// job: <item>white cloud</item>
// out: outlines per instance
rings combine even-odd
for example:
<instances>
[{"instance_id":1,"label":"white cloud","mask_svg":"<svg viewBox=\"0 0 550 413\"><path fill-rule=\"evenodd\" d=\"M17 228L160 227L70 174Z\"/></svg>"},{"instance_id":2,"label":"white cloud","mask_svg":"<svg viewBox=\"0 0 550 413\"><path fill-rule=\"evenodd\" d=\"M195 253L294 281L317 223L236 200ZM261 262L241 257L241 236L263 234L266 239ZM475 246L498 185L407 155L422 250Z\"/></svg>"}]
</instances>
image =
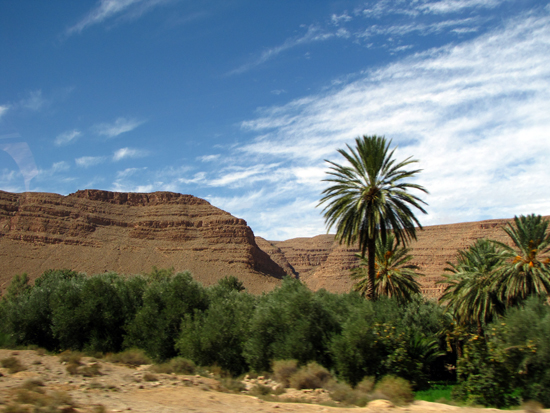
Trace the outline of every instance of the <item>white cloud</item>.
<instances>
[{"instance_id":1,"label":"white cloud","mask_svg":"<svg viewBox=\"0 0 550 413\"><path fill-rule=\"evenodd\" d=\"M502 4L502 0L443 0L441 1L429 2L419 5L418 9L432 13L440 14L457 12L467 8L494 8Z\"/></svg>"},{"instance_id":2,"label":"white cloud","mask_svg":"<svg viewBox=\"0 0 550 413\"><path fill-rule=\"evenodd\" d=\"M54 143L59 146L68 144L72 142L77 138L83 134L78 130L76 129L73 130L64 132L56 137Z\"/></svg>"},{"instance_id":3,"label":"white cloud","mask_svg":"<svg viewBox=\"0 0 550 413\"><path fill-rule=\"evenodd\" d=\"M20 106L27 109L34 111L39 111L50 102L43 98L41 90L38 90L29 92L28 97L21 100L20 102Z\"/></svg>"},{"instance_id":4,"label":"white cloud","mask_svg":"<svg viewBox=\"0 0 550 413\"><path fill-rule=\"evenodd\" d=\"M249 189L248 205L238 207L241 197L223 197L209 199L216 205L229 206L246 218L255 232L273 239L288 236L303 236L324 232L319 209L301 210L318 202L322 188L322 171L326 171L325 158L342 162L335 150L353 142L354 137L364 134L384 135L399 147L396 153L398 160L411 156L420 160L418 167L423 169L417 180L431 192L424 197L429 204L429 215L419 217L425 225L507 217L531 213L550 214L550 171L547 166L550 149L548 109L550 105L550 16L521 15L511 20L501 27L467 42L419 53L337 85L327 91L291 102L286 105L263 109L258 117L242 123L243 131L258 134L253 142L239 146L233 152L242 154L240 168L224 169L211 182L229 185L239 184L240 191ZM290 222L295 229L282 230ZM291 199L298 194L299 206ZM264 172L264 165L275 165ZM297 223L306 222L306 229Z\"/></svg>"},{"instance_id":5,"label":"white cloud","mask_svg":"<svg viewBox=\"0 0 550 413\"><path fill-rule=\"evenodd\" d=\"M250 62L245 64L229 73L230 75L243 73L255 67L260 65L273 58L285 51L300 45L314 42L327 40L335 36L335 33L327 32L316 26L309 26L306 33L301 36L287 39L283 44L266 50L257 58Z\"/></svg>"},{"instance_id":6,"label":"white cloud","mask_svg":"<svg viewBox=\"0 0 550 413\"><path fill-rule=\"evenodd\" d=\"M84 30L94 25L100 24L115 17L120 16L129 20L138 18L156 6L170 2L172 0L100 0L97 6L92 10L81 20L73 26L66 30L65 34L69 36L76 33L80 33Z\"/></svg>"},{"instance_id":7,"label":"white cloud","mask_svg":"<svg viewBox=\"0 0 550 413\"><path fill-rule=\"evenodd\" d=\"M83 156L85 157L76 158L75 161L76 165L80 167L87 168L91 166L97 165L104 162L107 158L100 156L95 157L93 156Z\"/></svg>"},{"instance_id":8,"label":"white cloud","mask_svg":"<svg viewBox=\"0 0 550 413\"><path fill-rule=\"evenodd\" d=\"M53 173L58 172L66 171L70 169L70 167L68 163L64 161L59 161L61 162L54 162L51 169Z\"/></svg>"},{"instance_id":9,"label":"white cloud","mask_svg":"<svg viewBox=\"0 0 550 413\"><path fill-rule=\"evenodd\" d=\"M0 119L6 114L10 107L9 105L0 105Z\"/></svg>"},{"instance_id":10,"label":"white cloud","mask_svg":"<svg viewBox=\"0 0 550 413\"><path fill-rule=\"evenodd\" d=\"M100 135L106 136L110 138L115 137L123 133L129 132L135 129L145 122L134 119L128 119L121 117L116 119L114 123L102 123L95 126L96 132Z\"/></svg>"},{"instance_id":11,"label":"white cloud","mask_svg":"<svg viewBox=\"0 0 550 413\"><path fill-rule=\"evenodd\" d=\"M143 150L135 149L126 147L116 150L113 155L113 161L117 161L128 158L138 158L146 156L148 152Z\"/></svg>"},{"instance_id":12,"label":"white cloud","mask_svg":"<svg viewBox=\"0 0 550 413\"><path fill-rule=\"evenodd\" d=\"M207 155L196 158L203 162L212 162L217 160L220 158L220 154L214 154L210 155Z\"/></svg>"},{"instance_id":13,"label":"white cloud","mask_svg":"<svg viewBox=\"0 0 550 413\"><path fill-rule=\"evenodd\" d=\"M335 25L338 25L342 23L348 22L352 20L352 17L347 14L347 12L344 12L344 13L340 15L332 14L331 18L331 22Z\"/></svg>"}]
</instances>

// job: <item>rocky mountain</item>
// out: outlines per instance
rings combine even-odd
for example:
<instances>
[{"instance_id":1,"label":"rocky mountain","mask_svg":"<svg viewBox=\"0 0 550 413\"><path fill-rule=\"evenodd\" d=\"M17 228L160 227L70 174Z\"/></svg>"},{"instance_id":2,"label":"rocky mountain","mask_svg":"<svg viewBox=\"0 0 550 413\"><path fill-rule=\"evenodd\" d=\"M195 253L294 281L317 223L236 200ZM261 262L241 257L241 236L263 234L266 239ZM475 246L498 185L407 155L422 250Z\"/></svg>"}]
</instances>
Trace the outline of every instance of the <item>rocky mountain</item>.
<instances>
[{"instance_id":1,"label":"rocky mountain","mask_svg":"<svg viewBox=\"0 0 550 413\"><path fill-rule=\"evenodd\" d=\"M335 292L347 292L352 288L353 283L349 276L350 270L357 265L358 260L355 256L357 249L336 243L333 235L321 235L310 238L298 238L285 241L271 242L257 238L257 244L272 257L274 261L284 268L292 268L294 275L298 277L312 289L317 290L322 288ZM410 245L411 253L414 257L413 263L420 267L420 272L425 275L419 278L424 295L431 298L436 298L440 296L444 286L436 284L444 270L447 261L455 262L457 250L466 248L479 238L488 238L507 243L508 237L501 228L512 220L506 219L484 221L424 227L423 231L418 231L418 239Z\"/></svg>"},{"instance_id":2,"label":"rocky mountain","mask_svg":"<svg viewBox=\"0 0 550 413\"><path fill-rule=\"evenodd\" d=\"M234 275L243 281L249 291L257 293L274 288L285 274L284 270L256 245L253 233L244 220L235 217L194 196L167 192L143 193L119 193L96 190L83 190L67 196L48 193L25 193L17 194L0 191L0 286L4 289L13 275L27 272L32 279L51 268L68 268L92 274L114 271L126 274L137 274L151 270L152 266L163 268L173 267L178 271L190 270L196 279L206 284L212 284L226 275Z\"/></svg>"},{"instance_id":3,"label":"rocky mountain","mask_svg":"<svg viewBox=\"0 0 550 413\"><path fill-rule=\"evenodd\" d=\"M324 288L334 292L347 292L353 287L348 272L357 264L356 249L336 243L333 235L321 235L310 238L299 238L283 241L270 241L255 236L244 220L237 218L201 199L193 196L167 192L143 193L119 193L97 190L83 190L67 196L47 193L25 193L17 194L0 191L0 288L4 289L13 275L27 272L33 279L49 268L67 268L92 274L113 271L124 274L137 274L150 271L153 266L160 268L174 267L176 271L189 270L197 280L208 285L227 275L235 275L243 281L250 292L259 293L274 288L285 274L299 278L313 290ZM501 219L485 221L425 227L411 247L414 260L424 275L420 280L425 296L437 298L444 287L436 284L448 261L454 261L457 250L471 245L476 239L485 237L507 242L507 236L500 228L510 220Z\"/></svg>"}]
</instances>

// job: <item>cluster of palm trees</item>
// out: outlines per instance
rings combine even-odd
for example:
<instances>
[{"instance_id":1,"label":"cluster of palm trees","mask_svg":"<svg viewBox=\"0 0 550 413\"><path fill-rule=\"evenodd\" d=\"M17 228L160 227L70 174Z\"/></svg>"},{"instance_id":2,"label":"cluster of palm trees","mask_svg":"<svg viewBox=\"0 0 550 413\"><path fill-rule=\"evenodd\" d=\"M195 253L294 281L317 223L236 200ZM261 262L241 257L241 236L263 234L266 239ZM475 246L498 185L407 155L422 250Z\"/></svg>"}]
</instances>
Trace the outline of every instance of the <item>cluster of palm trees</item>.
<instances>
[{"instance_id":1,"label":"cluster of palm trees","mask_svg":"<svg viewBox=\"0 0 550 413\"><path fill-rule=\"evenodd\" d=\"M538 215L533 215L515 217L513 223L509 223L503 229L510 238L512 246L488 239L479 239L467 249L459 251L456 263L448 263L447 273L440 282L448 285L440 299L451 310L459 324L468 325L477 325L478 333L482 334L484 325L490 322L498 315L502 315L506 308L517 305L533 294L547 296L550 292L550 260L546 255L550 249L550 235L547 230L549 222Z\"/></svg>"},{"instance_id":2,"label":"cluster of palm trees","mask_svg":"<svg viewBox=\"0 0 550 413\"><path fill-rule=\"evenodd\" d=\"M360 252L360 266L352 271L352 278L357 281L354 288L368 299L375 299L380 295L393 296L405 301L421 290L416 278L418 268L408 263L412 258L406 245L416 237L416 228L422 228L414 213L418 211L425 213L423 200L408 191L413 190L428 193L421 185L405 181L414 177L420 170L404 170L418 161L410 158L398 163L393 157L395 150L390 149L391 142L380 136L363 136L357 138L355 147L347 146L347 150L338 150L348 163L343 165L330 161L326 179L331 185L323 191L319 205L324 205L323 213L329 230L335 225L337 239L342 243L358 245ZM479 330L508 307L518 304L532 294L545 295L550 294L550 259L546 255L550 250L549 222L538 215L518 216L503 229L509 236L513 247L496 241L481 239L466 249L458 252L456 263L449 263L442 281L447 286L441 299L460 325L477 325Z\"/></svg>"}]
</instances>

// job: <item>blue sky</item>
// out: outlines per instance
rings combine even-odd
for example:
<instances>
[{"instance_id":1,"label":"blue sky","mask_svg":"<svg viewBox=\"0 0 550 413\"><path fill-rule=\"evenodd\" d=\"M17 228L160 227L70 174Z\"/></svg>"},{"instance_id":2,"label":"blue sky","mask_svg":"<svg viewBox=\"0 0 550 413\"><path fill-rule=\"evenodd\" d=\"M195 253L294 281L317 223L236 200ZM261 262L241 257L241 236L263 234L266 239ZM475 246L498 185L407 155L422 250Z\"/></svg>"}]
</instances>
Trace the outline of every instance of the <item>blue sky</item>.
<instances>
[{"instance_id":1,"label":"blue sky","mask_svg":"<svg viewBox=\"0 0 550 413\"><path fill-rule=\"evenodd\" d=\"M214 205L246 220L256 234L275 241L327 232L318 205L328 167L324 160L343 161L337 151L360 135L385 135L397 147L396 158L415 157L423 170L416 180L429 190L427 214L419 218L424 225L444 224L534 213L550 215L550 6L547 1L509 0L324 1L168 0L14 1L0 1L0 189L13 192L34 191L68 194L86 188L136 192L175 191L205 198Z\"/></svg>"}]
</instances>

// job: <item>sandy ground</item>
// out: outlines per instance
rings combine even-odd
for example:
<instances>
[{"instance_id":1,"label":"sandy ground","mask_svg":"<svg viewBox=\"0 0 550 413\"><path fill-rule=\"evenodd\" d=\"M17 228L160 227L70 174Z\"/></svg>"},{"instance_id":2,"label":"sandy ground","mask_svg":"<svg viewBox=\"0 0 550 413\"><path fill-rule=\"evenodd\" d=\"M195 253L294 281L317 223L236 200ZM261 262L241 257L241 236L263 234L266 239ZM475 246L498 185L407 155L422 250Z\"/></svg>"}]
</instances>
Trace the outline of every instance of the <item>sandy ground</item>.
<instances>
[{"instance_id":1,"label":"sandy ground","mask_svg":"<svg viewBox=\"0 0 550 413\"><path fill-rule=\"evenodd\" d=\"M496 409L485 409L463 408L435 403L417 402L405 407L392 407L385 405L383 401L375 401L364 408L344 408L305 403L269 402L248 395L219 392L219 383L214 379L196 376L186 376L155 373L156 381L147 381L144 376L149 373L143 368L135 369L120 365L99 361L99 369L103 375L92 377L69 374L57 356L41 355L37 351L27 350L18 351L0 350L0 359L15 357L27 369L10 375L6 368L0 368L0 403L5 406L14 398L19 388L32 379L37 379L44 383L41 392L63 391L70 395L77 405L65 408L64 413L101 411L100 406L104 406L107 412L166 413L202 412L206 413L251 412L298 412L302 413L331 412L345 413L362 411L369 412L429 412L484 413L501 411ZM92 359L83 358L83 362L94 363ZM543 411L550 413L550 408Z\"/></svg>"}]
</instances>

